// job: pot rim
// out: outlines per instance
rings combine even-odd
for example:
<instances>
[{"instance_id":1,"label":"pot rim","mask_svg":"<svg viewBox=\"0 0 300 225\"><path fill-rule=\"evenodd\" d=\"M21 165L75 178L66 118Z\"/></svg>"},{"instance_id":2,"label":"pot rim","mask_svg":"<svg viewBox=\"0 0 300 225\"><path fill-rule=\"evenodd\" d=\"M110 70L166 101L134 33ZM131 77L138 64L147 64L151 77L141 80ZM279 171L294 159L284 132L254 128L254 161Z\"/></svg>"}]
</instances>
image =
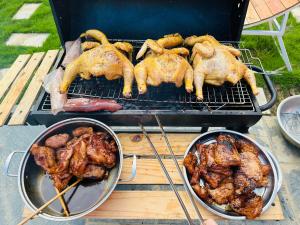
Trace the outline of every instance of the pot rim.
<instances>
[{"instance_id":1,"label":"pot rim","mask_svg":"<svg viewBox=\"0 0 300 225\"><path fill-rule=\"evenodd\" d=\"M271 166L273 174L274 174L274 186L272 191L272 195L267 203L263 208L261 214L263 214L271 205L273 203L278 192L278 174L272 159L269 155L265 148L256 141L249 137L245 135L235 131L223 129L216 129L218 130L209 131L202 134L201 134L194 139L187 148L184 154L184 158L185 158L197 141L203 136L218 132L230 133L232 134L239 135L248 140L252 142L259 147L259 148L264 154L268 160ZM186 169L184 165L183 166L183 173L185 181L190 191L195 199L204 207L211 212L219 216L227 219L236 220L246 220L246 216L235 216L227 215L223 213L219 212L212 208L198 197L192 188L189 182Z\"/></svg>"},{"instance_id":2,"label":"pot rim","mask_svg":"<svg viewBox=\"0 0 300 225\"><path fill-rule=\"evenodd\" d=\"M41 138L47 133L51 130L56 128L58 126L66 123L75 122L90 122L95 124L106 130L115 140L118 147L119 155L119 168L117 176L115 181L103 199L90 208L85 211L75 215L67 217L53 216L48 214L44 213L37 214L42 218L54 221L69 221L73 220L78 219L88 214L96 209L106 201L114 190L120 178L123 162L123 153L121 144L119 139L114 131L108 126L102 122L94 119L81 117L74 118L63 120L54 124L47 128L38 135L28 147L24 154L19 166L18 175L18 187L21 197L27 208L28 208L32 211L36 211L37 209L27 196L24 185L24 176L25 160L28 156L31 147L37 140Z\"/></svg>"}]
</instances>

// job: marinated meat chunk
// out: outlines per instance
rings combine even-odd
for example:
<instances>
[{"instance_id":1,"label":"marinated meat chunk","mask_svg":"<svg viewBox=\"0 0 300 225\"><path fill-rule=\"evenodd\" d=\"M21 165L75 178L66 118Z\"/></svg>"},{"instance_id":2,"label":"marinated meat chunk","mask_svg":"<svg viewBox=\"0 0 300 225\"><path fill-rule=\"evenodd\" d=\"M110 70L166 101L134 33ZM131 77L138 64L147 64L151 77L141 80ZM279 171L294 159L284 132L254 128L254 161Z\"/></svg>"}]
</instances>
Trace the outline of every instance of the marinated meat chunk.
<instances>
[{"instance_id":1,"label":"marinated meat chunk","mask_svg":"<svg viewBox=\"0 0 300 225\"><path fill-rule=\"evenodd\" d=\"M67 148L62 148L56 151L57 167L57 168L56 172L59 173L63 171L68 170L70 162L70 160L73 155L73 148L69 147Z\"/></svg>"},{"instance_id":2,"label":"marinated meat chunk","mask_svg":"<svg viewBox=\"0 0 300 225\"><path fill-rule=\"evenodd\" d=\"M52 148L44 146L38 146L37 144L33 144L30 150L31 154L34 156L34 159L37 165L41 166L46 172L51 174L52 173L56 172L56 165L57 167L56 160L55 152Z\"/></svg>"},{"instance_id":3,"label":"marinated meat chunk","mask_svg":"<svg viewBox=\"0 0 300 225\"><path fill-rule=\"evenodd\" d=\"M207 189L209 197L213 199L217 204L221 204L220 205L229 203L233 198L234 196L234 188L233 181L231 177L228 178L223 180L219 187L218 187L214 189Z\"/></svg>"},{"instance_id":4,"label":"marinated meat chunk","mask_svg":"<svg viewBox=\"0 0 300 225\"><path fill-rule=\"evenodd\" d=\"M56 149L63 147L65 147L70 137L68 134L64 133L65 134L58 134L50 137L46 139L45 144L48 147Z\"/></svg>"},{"instance_id":5,"label":"marinated meat chunk","mask_svg":"<svg viewBox=\"0 0 300 225\"><path fill-rule=\"evenodd\" d=\"M256 183L253 179L249 179L245 174L238 172L234 175L234 181L235 193L238 195L251 193L256 187Z\"/></svg>"},{"instance_id":6,"label":"marinated meat chunk","mask_svg":"<svg viewBox=\"0 0 300 225\"><path fill-rule=\"evenodd\" d=\"M93 128L91 127L79 127L75 129L75 131L74 129L72 133L74 137L79 137L85 134L89 134L92 135L93 133Z\"/></svg>"},{"instance_id":7,"label":"marinated meat chunk","mask_svg":"<svg viewBox=\"0 0 300 225\"><path fill-rule=\"evenodd\" d=\"M199 185L200 184L196 184L192 186L192 187L195 192L202 200L207 201L208 199L208 193L206 188Z\"/></svg>"},{"instance_id":8,"label":"marinated meat chunk","mask_svg":"<svg viewBox=\"0 0 300 225\"><path fill-rule=\"evenodd\" d=\"M193 173L191 175L190 184L193 185L198 184L200 180L201 172L200 167L195 167L195 169Z\"/></svg>"},{"instance_id":9,"label":"marinated meat chunk","mask_svg":"<svg viewBox=\"0 0 300 225\"><path fill-rule=\"evenodd\" d=\"M257 147L255 145L244 139L240 139L236 141L236 146L238 150L240 153L245 152L250 152L256 155L257 157L259 152L259 151Z\"/></svg>"},{"instance_id":10,"label":"marinated meat chunk","mask_svg":"<svg viewBox=\"0 0 300 225\"><path fill-rule=\"evenodd\" d=\"M116 148L115 146L115 142L108 142L107 140L103 140L102 135L103 134L93 134L91 138L91 141L87 147L87 154L90 160L96 164L110 168L114 167L116 163L116 156L115 152Z\"/></svg>"},{"instance_id":11,"label":"marinated meat chunk","mask_svg":"<svg viewBox=\"0 0 300 225\"><path fill-rule=\"evenodd\" d=\"M230 167L226 167L219 165L215 162L215 150L217 146L216 142L205 147L204 146L200 146L202 147L201 154L202 158L205 158L206 160L206 166L207 170L214 173L218 173L226 176L230 176L232 175L232 171Z\"/></svg>"},{"instance_id":12,"label":"marinated meat chunk","mask_svg":"<svg viewBox=\"0 0 300 225\"><path fill-rule=\"evenodd\" d=\"M239 172L245 174L248 178L252 179L257 182L258 181L262 180L263 176L262 169L260 161L256 155L251 152L244 152L240 154L241 162L240 169L239 167Z\"/></svg>"},{"instance_id":13,"label":"marinated meat chunk","mask_svg":"<svg viewBox=\"0 0 300 225\"><path fill-rule=\"evenodd\" d=\"M71 158L70 165L70 172L77 177L82 177L85 172L87 164L88 164L87 149L85 141L79 140L73 144L72 147L74 148L73 157Z\"/></svg>"},{"instance_id":14,"label":"marinated meat chunk","mask_svg":"<svg viewBox=\"0 0 300 225\"><path fill-rule=\"evenodd\" d=\"M53 174L52 173L51 177L53 181L55 187L60 191L62 191L66 187L73 176L73 175L67 172L68 171L62 171L64 172Z\"/></svg>"},{"instance_id":15,"label":"marinated meat chunk","mask_svg":"<svg viewBox=\"0 0 300 225\"><path fill-rule=\"evenodd\" d=\"M194 154L190 152L184 159L184 165L186 168L189 174L192 175L194 173L196 165L197 165L197 158Z\"/></svg>"},{"instance_id":16,"label":"marinated meat chunk","mask_svg":"<svg viewBox=\"0 0 300 225\"><path fill-rule=\"evenodd\" d=\"M204 180L208 183L211 188L217 188L220 184L227 176L221 174L210 172L206 172L208 173L203 174Z\"/></svg>"},{"instance_id":17,"label":"marinated meat chunk","mask_svg":"<svg viewBox=\"0 0 300 225\"><path fill-rule=\"evenodd\" d=\"M106 171L104 167L93 165L87 165L87 166L83 175L82 176L83 178L94 179L101 180L105 177Z\"/></svg>"},{"instance_id":18,"label":"marinated meat chunk","mask_svg":"<svg viewBox=\"0 0 300 225\"><path fill-rule=\"evenodd\" d=\"M240 164L240 159L239 154L235 146L233 137L229 135L219 135L217 138L217 145L215 149L215 157L214 157L216 164L217 164L224 167L237 166L241 165Z\"/></svg>"},{"instance_id":19,"label":"marinated meat chunk","mask_svg":"<svg viewBox=\"0 0 300 225\"><path fill-rule=\"evenodd\" d=\"M262 197L258 196L254 193L250 195L242 195L235 198L230 202L230 205L233 210L241 215L243 215L247 217L247 219L254 219L260 215L262 211L263 205L263 201Z\"/></svg>"}]
</instances>

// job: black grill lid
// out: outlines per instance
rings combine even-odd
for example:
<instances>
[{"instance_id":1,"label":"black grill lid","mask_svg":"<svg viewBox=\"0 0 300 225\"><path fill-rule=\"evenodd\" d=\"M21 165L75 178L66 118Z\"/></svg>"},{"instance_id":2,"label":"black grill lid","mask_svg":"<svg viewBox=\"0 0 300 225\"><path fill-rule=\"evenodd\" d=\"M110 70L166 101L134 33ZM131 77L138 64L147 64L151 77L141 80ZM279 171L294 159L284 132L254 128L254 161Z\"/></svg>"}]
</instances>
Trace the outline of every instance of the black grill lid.
<instances>
[{"instance_id":1,"label":"black grill lid","mask_svg":"<svg viewBox=\"0 0 300 225\"><path fill-rule=\"evenodd\" d=\"M88 29L100 29L111 39L129 39L134 40L151 38L156 39L166 34L178 32L184 36L209 34L215 36L218 40L229 41L239 41L243 26L249 0L49 0L61 40L62 46L67 41L74 40L83 32Z\"/></svg>"}]
</instances>

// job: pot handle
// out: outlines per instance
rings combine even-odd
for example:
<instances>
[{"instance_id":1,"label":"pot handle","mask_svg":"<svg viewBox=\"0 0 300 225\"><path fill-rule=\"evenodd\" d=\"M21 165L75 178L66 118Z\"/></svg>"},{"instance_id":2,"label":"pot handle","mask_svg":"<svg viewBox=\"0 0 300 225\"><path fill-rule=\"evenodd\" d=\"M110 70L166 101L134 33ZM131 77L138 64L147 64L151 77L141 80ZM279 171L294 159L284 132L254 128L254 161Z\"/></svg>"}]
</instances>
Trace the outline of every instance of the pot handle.
<instances>
[{"instance_id":1,"label":"pot handle","mask_svg":"<svg viewBox=\"0 0 300 225\"><path fill-rule=\"evenodd\" d=\"M128 154L123 156L125 157L123 158L127 158L131 157L133 158L132 163L131 176L125 179L121 179L120 177L119 182L128 182L133 180L136 176L136 172L137 158L135 154Z\"/></svg>"},{"instance_id":2,"label":"pot handle","mask_svg":"<svg viewBox=\"0 0 300 225\"><path fill-rule=\"evenodd\" d=\"M267 149L266 150L268 154L272 160L277 172L278 180L278 186L277 191L278 193L282 185L283 179L282 170L281 170L279 162L273 153Z\"/></svg>"},{"instance_id":3,"label":"pot handle","mask_svg":"<svg viewBox=\"0 0 300 225\"><path fill-rule=\"evenodd\" d=\"M12 159L14 155L19 153L20 154L22 153L23 154L26 152L24 151L14 151L10 153L5 162L4 169L4 175L11 177L15 177L19 176L17 174L13 174L9 173L9 167Z\"/></svg>"}]
</instances>

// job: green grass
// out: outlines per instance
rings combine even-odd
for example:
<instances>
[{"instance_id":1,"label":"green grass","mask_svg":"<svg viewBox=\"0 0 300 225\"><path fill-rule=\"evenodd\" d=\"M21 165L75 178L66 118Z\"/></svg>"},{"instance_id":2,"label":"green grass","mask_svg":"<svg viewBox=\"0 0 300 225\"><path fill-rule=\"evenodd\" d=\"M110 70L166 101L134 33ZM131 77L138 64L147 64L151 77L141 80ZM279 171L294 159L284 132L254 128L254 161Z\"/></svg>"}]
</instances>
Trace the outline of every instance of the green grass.
<instances>
[{"instance_id":1,"label":"green grass","mask_svg":"<svg viewBox=\"0 0 300 225\"><path fill-rule=\"evenodd\" d=\"M0 0L0 68L4 68L10 66L19 54L31 53L41 51L45 51L51 49L59 49L60 43L49 5L48 0ZM291 16L290 16L287 29L284 37L284 41L293 67L293 72L289 73L284 70L280 76L273 76L272 78L275 84L280 85L282 90L286 90L292 88L300 89L300 23L296 23L295 19ZM266 70L272 71L284 66L284 63L281 58L272 37L254 36L243 36L241 41L245 41L245 47L250 48L253 54L261 59ZM50 35L42 47L38 48L28 47L18 47L6 46L5 42L13 32L20 32L29 33L33 32L50 33ZM42 2L42 4L30 19L14 21L11 19L24 2ZM250 29L266 29L269 27L266 23L257 27ZM263 85L261 77L257 76L259 85Z\"/></svg>"},{"instance_id":2,"label":"green grass","mask_svg":"<svg viewBox=\"0 0 300 225\"><path fill-rule=\"evenodd\" d=\"M283 90L292 88L299 89L300 87L300 27L300 23L296 23L296 21L290 14L287 27L286 32L283 38L293 69L293 72L287 72L285 68L281 73L281 75L271 77L273 81L276 85L280 85ZM276 46L274 41L275 39L277 44L276 38L269 37L263 36L243 36L241 40L245 42L245 47L249 48L254 55L260 58L263 64L264 68L268 71L273 71L280 68L285 66ZM268 24L264 24L259 26L251 28L249 29L268 29ZM257 76L259 85L263 85L262 79Z\"/></svg>"},{"instance_id":3,"label":"green grass","mask_svg":"<svg viewBox=\"0 0 300 225\"><path fill-rule=\"evenodd\" d=\"M38 1L30 0L0 0L0 68L9 67L14 61L19 54L31 53L35 52L44 51L51 49L55 49L59 48L60 44L59 38L57 32L52 15L48 0L42 0ZM50 35L45 42L43 46L38 48L32 47L20 47L6 46L5 43L9 37L13 32L36 33L50 33ZM21 6L25 3L31 3L33 2L41 2L42 4L30 19L22 20L12 20L13 16Z\"/></svg>"}]
</instances>

